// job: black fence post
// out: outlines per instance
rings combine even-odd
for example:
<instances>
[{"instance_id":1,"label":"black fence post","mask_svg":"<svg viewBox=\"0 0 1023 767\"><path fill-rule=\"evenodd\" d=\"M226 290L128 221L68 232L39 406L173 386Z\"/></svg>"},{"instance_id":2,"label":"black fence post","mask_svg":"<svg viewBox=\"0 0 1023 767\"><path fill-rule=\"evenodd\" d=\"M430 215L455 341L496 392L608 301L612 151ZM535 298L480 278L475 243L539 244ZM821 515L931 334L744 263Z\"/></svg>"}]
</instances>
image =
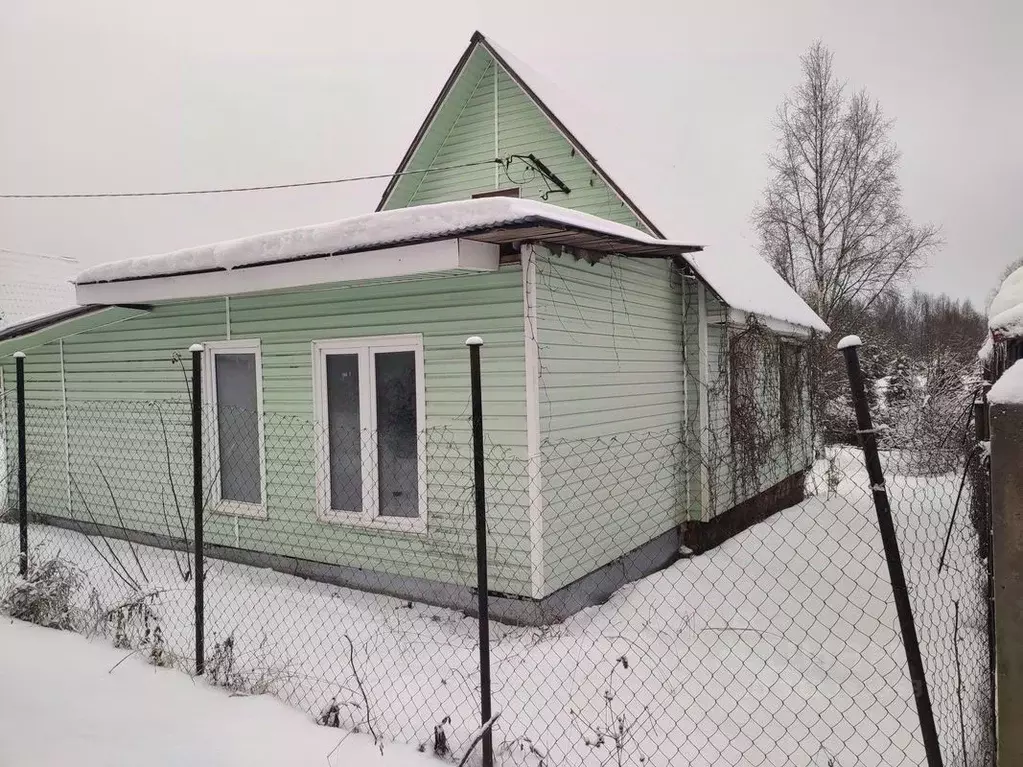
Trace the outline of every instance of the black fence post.
<instances>
[{"instance_id":1,"label":"black fence post","mask_svg":"<svg viewBox=\"0 0 1023 767\"><path fill-rule=\"evenodd\" d=\"M195 591L195 671L198 676L203 675L205 663L204 652L204 604L203 477L202 402L202 355L203 347L199 344L194 344L189 348L192 360L192 381L191 404L193 472L194 548L194 563L193 572Z\"/></svg>"},{"instance_id":2,"label":"black fence post","mask_svg":"<svg viewBox=\"0 0 1023 767\"><path fill-rule=\"evenodd\" d=\"M480 670L481 710L481 726L486 728L482 738L482 767L493 767L493 743L491 721L492 713L489 638L489 624L487 546L484 474L483 421L482 409L480 351L483 341L479 336L473 336L466 340L470 355L472 414L473 465L475 497L475 514L477 561L477 576Z\"/></svg>"},{"instance_id":3,"label":"black fence post","mask_svg":"<svg viewBox=\"0 0 1023 767\"><path fill-rule=\"evenodd\" d=\"M22 577L26 577L28 572L28 533L26 433L24 368L25 356L24 352L19 351L14 353L16 369L17 423L18 435L17 439L18 457L19 529L19 572Z\"/></svg>"},{"instance_id":4,"label":"black fence post","mask_svg":"<svg viewBox=\"0 0 1023 767\"><path fill-rule=\"evenodd\" d=\"M998 728L997 718L996 661L995 649L996 645L994 604L994 547L990 484L990 456L982 450L974 466L973 491L973 513L980 540L979 550L980 556L986 559L986 625L988 644L989 699L988 703L991 732L991 763L997 764ZM990 385L984 382L974 402L975 449L980 449L980 443L991 440L989 427L987 393Z\"/></svg>"},{"instance_id":5,"label":"black fence post","mask_svg":"<svg viewBox=\"0 0 1023 767\"><path fill-rule=\"evenodd\" d=\"M942 767L942 759L931 702L928 690L903 567L877 446L877 440L867 400L864 381L858 357L858 348L863 344L858 336L848 336L839 341L838 348L845 357L857 423L859 440L863 450L895 603L924 744L928 767Z\"/></svg>"}]
</instances>

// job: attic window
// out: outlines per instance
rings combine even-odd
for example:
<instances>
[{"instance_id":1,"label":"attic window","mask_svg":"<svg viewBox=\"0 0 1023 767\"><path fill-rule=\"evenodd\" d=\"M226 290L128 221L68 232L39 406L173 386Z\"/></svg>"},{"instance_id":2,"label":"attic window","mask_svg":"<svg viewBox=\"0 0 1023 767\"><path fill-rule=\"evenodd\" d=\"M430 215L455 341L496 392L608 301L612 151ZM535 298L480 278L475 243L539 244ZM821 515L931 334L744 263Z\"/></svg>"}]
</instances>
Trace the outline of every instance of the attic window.
<instances>
[{"instance_id":1,"label":"attic window","mask_svg":"<svg viewBox=\"0 0 1023 767\"><path fill-rule=\"evenodd\" d=\"M487 192L482 192L471 195L472 199L476 199L500 197L520 198L520 187L511 187Z\"/></svg>"}]
</instances>

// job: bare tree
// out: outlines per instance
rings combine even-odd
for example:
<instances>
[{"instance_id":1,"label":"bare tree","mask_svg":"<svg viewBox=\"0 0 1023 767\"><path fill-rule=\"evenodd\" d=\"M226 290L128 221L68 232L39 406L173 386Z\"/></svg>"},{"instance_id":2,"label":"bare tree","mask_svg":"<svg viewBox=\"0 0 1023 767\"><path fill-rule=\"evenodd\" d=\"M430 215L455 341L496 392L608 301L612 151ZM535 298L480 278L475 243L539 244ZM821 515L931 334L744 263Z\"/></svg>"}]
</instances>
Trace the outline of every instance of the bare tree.
<instances>
[{"instance_id":1,"label":"bare tree","mask_svg":"<svg viewBox=\"0 0 1023 767\"><path fill-rule=\"evenodd\" d=\"M766 258L836 332L853 328L879 297L891 292L941 243L937 229L930 225L915 225L903 210L897 172L900 154L890 136L891 126L876 101L863 91L850 95L833 71L833 54L818 41L802 57L803 80L778 109L778 145L768 160L773 175L753 216ZM815 386L818 406L828 387L825 375Z\"/></svg>"}]
</instances>

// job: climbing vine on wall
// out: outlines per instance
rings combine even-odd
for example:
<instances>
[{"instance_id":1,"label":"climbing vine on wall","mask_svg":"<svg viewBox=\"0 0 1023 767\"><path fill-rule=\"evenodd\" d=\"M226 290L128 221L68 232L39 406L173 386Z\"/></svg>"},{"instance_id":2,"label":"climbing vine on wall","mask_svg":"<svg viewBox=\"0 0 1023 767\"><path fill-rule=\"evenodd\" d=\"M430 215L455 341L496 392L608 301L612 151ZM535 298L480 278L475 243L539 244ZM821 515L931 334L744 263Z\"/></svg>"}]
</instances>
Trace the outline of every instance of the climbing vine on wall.
<instances>
[{"instance_id":1,"label":"climbing vine on wall","mask_svg":"<svg viewBox=\"0 0 1023 767\"><path fill-rule=\"evenodd\" d=\"M749 496L760 490L765 470L778 460L779 450L786 441L780 427L779 366L780 345L777 338L756 317L751 317L743 328L731 332L727 355L722 355L722 365L728 367L721 374L728 383L729 407L728 411L730 440L733 459L732 482L735 498Z\"/></svg>"}]
</instances>

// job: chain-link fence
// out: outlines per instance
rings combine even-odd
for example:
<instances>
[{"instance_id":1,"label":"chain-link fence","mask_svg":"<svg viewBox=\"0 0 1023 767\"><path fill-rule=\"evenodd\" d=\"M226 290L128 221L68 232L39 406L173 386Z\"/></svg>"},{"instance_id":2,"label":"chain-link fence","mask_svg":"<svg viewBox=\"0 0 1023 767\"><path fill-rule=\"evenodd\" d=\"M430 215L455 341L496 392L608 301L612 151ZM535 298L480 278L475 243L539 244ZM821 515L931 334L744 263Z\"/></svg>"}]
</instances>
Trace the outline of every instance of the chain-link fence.
<instances>
[{"instance_id":1,"label":"chain-link fence","mask_svg":"<svg viewBox=\"0 0 1023 767\"><path fill-rule=\"evenodd\" d=\"M7 512L0 537L6 567L0 585L8 611L53 626L101 635L159 665L196 669L196 618L203 622L205 678L237 692L274 694L326 724L461 757L481 724L473 451L468 415L439 426L418 419L396 363L384 395L364 401L340 369L316 416L264 408L252 392L201 410L201 488L194 498L193 411L188 401L26 403L29 573L19 580L16 418L12 399L5 402L4 471ZM924 763L924 748L869 481L857 448L833 445L819 455L760 445L751 470L739 471L724 454L706 458L721 435L663 428L542 443L537 456L499 434L487 434L484 453L491 665L496 763L503 765L895 765ZM961 452L887 448L881 453L944 764L991 765L992 737L985 535ZM204 536L203 604L197 611L195 533Z\"/></svg>"}]
</instances>

